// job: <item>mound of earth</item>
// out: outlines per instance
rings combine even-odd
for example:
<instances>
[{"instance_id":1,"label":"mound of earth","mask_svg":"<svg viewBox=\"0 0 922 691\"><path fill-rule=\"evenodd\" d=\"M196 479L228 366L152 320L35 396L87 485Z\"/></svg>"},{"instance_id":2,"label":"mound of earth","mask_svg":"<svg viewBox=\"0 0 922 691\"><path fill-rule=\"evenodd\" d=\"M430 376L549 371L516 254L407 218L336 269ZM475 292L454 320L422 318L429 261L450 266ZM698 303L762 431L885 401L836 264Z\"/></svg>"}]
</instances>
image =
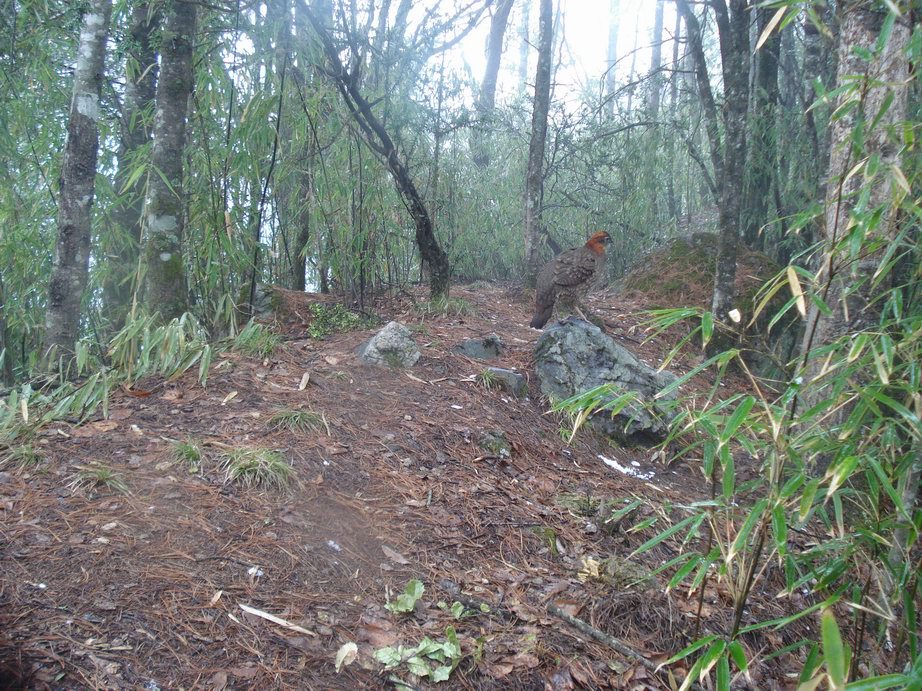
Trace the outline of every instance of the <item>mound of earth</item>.
<instances>
[{"instance_id":1,"label":"mound of earth","mask_svg":"<svg viewBox=\"0 0 922 691\"><path fill-rule=\"evenodd\" d=\"M646 257L620 281L620 287L627 296L643 299L652 306L663 307L695 306L710 309L713 291L715 267L718 249L718 235L711 233L695 233L688 237L675 238ZM740 304L739 308L745 317L752 314L754 297L761 286L779 271L779 267L766 255L750 250L740 243L738 250L738 266L735 292Z\"/></svg>"}]
</instances>

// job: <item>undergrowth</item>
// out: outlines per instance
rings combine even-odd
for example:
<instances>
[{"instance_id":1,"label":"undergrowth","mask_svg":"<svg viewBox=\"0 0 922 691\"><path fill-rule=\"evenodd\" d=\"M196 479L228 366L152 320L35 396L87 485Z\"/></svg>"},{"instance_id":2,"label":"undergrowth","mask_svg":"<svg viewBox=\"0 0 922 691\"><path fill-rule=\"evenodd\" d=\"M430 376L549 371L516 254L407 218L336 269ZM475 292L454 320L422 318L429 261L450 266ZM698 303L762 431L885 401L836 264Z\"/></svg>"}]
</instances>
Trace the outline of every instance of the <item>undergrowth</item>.
<instances>
[{"instance_id":1,"label":"undergrowth","mask_svg":"<svg viewBox=\"0 0 922 691\"><path fill-rule=\"evenodd\" d=\"M312 318L307 328L308 334L315 339L321 339L332 334L359 329L368 328L376 323L375 319L349 310L339 303L334 304L312 303L310 307Z\"/></svg>"},{"instance_id":2,"label":"undergrowth","mask_svg":"<svg viewBox=\"0 0 922 691\"><path fill-rule=\"evenodd\" d=\"M260 448L249 448L231 451L226 454L224 460L224 467L227 481L239 484L247 488L262 488L283 490L290 484L294 476L294 471L292 467L279 452L273 450Z\"/></svg>"}]
</instances>

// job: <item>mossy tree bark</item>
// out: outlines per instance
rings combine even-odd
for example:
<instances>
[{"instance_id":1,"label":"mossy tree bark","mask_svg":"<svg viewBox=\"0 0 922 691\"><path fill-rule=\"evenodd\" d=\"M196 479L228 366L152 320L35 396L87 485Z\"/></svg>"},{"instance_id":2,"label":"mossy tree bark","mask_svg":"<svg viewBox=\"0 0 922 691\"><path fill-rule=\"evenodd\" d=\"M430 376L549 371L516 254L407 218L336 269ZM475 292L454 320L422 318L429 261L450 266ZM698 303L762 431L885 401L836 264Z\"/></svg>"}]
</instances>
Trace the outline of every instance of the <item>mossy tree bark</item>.
<instances>
[{"instance_id":1,"label":"mossy tree bark","mask_svg":"<svg viewBox=\"0 0 922 691\"><path fill-rule=\"evenodd\" d=\"M91 208L94 200L99 138L100 96L104 70L105 46L108 34L112 5L111 0L93 0L83 18L74 75L74 84L60 179L60 193L58 197L58 229L45 318L45 345L46 363L50 368L61 358L68 358L73 354L78 337L82 298L87 284L91 235Z\"/></svg>"},{"instance_id":2,"label":"mossy tree bark","mask_svg":"<svg viewBox=\"0 0 922 691\"><path fill-rule=\"evenodd\" d=\"M840 6L840 30L838 54L838 79L840 84L852 86L839 94L835 109L843 114L831 123L831 142L824 223L822 229L823 253L813 288L831 311L824 315L814 305L809 311L802 350L807 366L809 388L805 395L809 402L818 402L824 395L822 379L822 358L808 360L811 351L844 335L874 327L878 318L879 306L874 298L888 286L875 284L874 279L881 258L899 230L894 207L894 186L901 161L903 123L906 118L909 72L906 50L910 36L909 21L904 17L895 19L886 44L878 48L878 41L889 10L866 0L848 0ZM854 168L862 161L874 162L873 169L865 166L863 174L855 174ZM859 236L861 241L857 251L855 241Z\"/></svg>"},{"instance_id":3,"label":"mossy tree bark","mask_svg":"<svg viewBox=\"0 0 922 691\"><path fill-rule=\"evenodd\" d=\"M153 169L148 177L143 223L145 235L144 260L145 270L144 299L150 311L157 311L164 321L180 316L189 308L182 252L184 221L183 176L183 154L186 142L187 108L193 85L192 57L196 18L196 3L175 0L166 11L161 42L161 70L156 96L151 163Z\"/></svg>"},{"instance_id":4,"label":"mossy tree bark","mask_svg":"<svg viewBox=\"0 0 922 691\"><path fill-rule=\"evenodd\" d=\"M780 32L772 32L755 57L755 71L753 101L749 123L750 139L749 165L746 172L745 195L742 218L743 236L748 247L761 250L765 248L765 234L763 230L769 220L769 209L770 191L773 183L777 154L776 138L777 134L777 109L780 95L778 77L781 37ZM774 12L771 8L760 7L755 10L759 36L765 30Z\"/></svg>"},{"instance_id":5,"label":"mossy tree bark","mask_svg":"<svg viewBox=\"0 0 922 691\"><path fill-rule=\"evenodd\" d=\"M132 175L139 163L136 159L139 151L151 141L151 124L149 119L155 97L158 71L158 56L151 39L159 23L159 13L153 13L149 2L135 2L132 11L130 29L131 41L125 59L125 90L119 122L120 132L115 187L120 199L111 213L114 228L106 236L108 246L103 246L102 250L108 261L109 268L103 284L103 301L112 329L117 331L123 324L132 296L133 283L131 278L137 268L142 231L142 219L145 183L144 176Z\"/></svg>"}]
</instances>

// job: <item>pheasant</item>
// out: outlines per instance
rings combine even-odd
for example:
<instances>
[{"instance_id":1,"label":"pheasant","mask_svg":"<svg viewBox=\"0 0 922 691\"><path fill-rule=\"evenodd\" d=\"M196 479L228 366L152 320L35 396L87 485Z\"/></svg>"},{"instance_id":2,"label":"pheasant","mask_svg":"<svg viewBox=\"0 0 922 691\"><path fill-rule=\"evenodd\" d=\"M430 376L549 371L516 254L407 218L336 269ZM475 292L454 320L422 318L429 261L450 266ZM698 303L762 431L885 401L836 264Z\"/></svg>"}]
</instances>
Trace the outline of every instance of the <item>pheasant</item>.
<instances>
[{"instance_id":1,"label":"pheasant","mask_svg":"<svg viewBox=\"0 0 922 691\"><path fill-rule=\"evenodd\" d=\"M604 272L605 247L612 242L608 232L601 231L596 233L582 246L565 250L544 266L538 275L535 304L535 315L530 324L532 328L542 329L554 312L555 305L579 312L579 304L592 287L597 279Z\"/></svg>"}]
</instances>

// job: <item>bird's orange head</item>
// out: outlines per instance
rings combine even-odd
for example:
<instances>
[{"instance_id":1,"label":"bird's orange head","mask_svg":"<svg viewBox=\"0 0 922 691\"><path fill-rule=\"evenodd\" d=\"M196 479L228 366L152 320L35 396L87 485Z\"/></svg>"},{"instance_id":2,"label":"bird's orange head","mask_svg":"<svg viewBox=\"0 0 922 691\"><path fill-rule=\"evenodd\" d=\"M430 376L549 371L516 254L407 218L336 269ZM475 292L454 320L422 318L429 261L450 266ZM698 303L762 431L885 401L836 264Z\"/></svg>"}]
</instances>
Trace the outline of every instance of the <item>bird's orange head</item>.
<instances>
[{"instance_id":1,"label":"bird's orange head","mask_svg":"<svg viewBox=\"0 0 922 691\"><path fill-rule=\"evenodd\" d=\"M592 235L585 245L588 248L597 255L601 255L604 254L606 246L611 244L611 237L606 231L600 231Z\"/></svg>"}]
</instances>

